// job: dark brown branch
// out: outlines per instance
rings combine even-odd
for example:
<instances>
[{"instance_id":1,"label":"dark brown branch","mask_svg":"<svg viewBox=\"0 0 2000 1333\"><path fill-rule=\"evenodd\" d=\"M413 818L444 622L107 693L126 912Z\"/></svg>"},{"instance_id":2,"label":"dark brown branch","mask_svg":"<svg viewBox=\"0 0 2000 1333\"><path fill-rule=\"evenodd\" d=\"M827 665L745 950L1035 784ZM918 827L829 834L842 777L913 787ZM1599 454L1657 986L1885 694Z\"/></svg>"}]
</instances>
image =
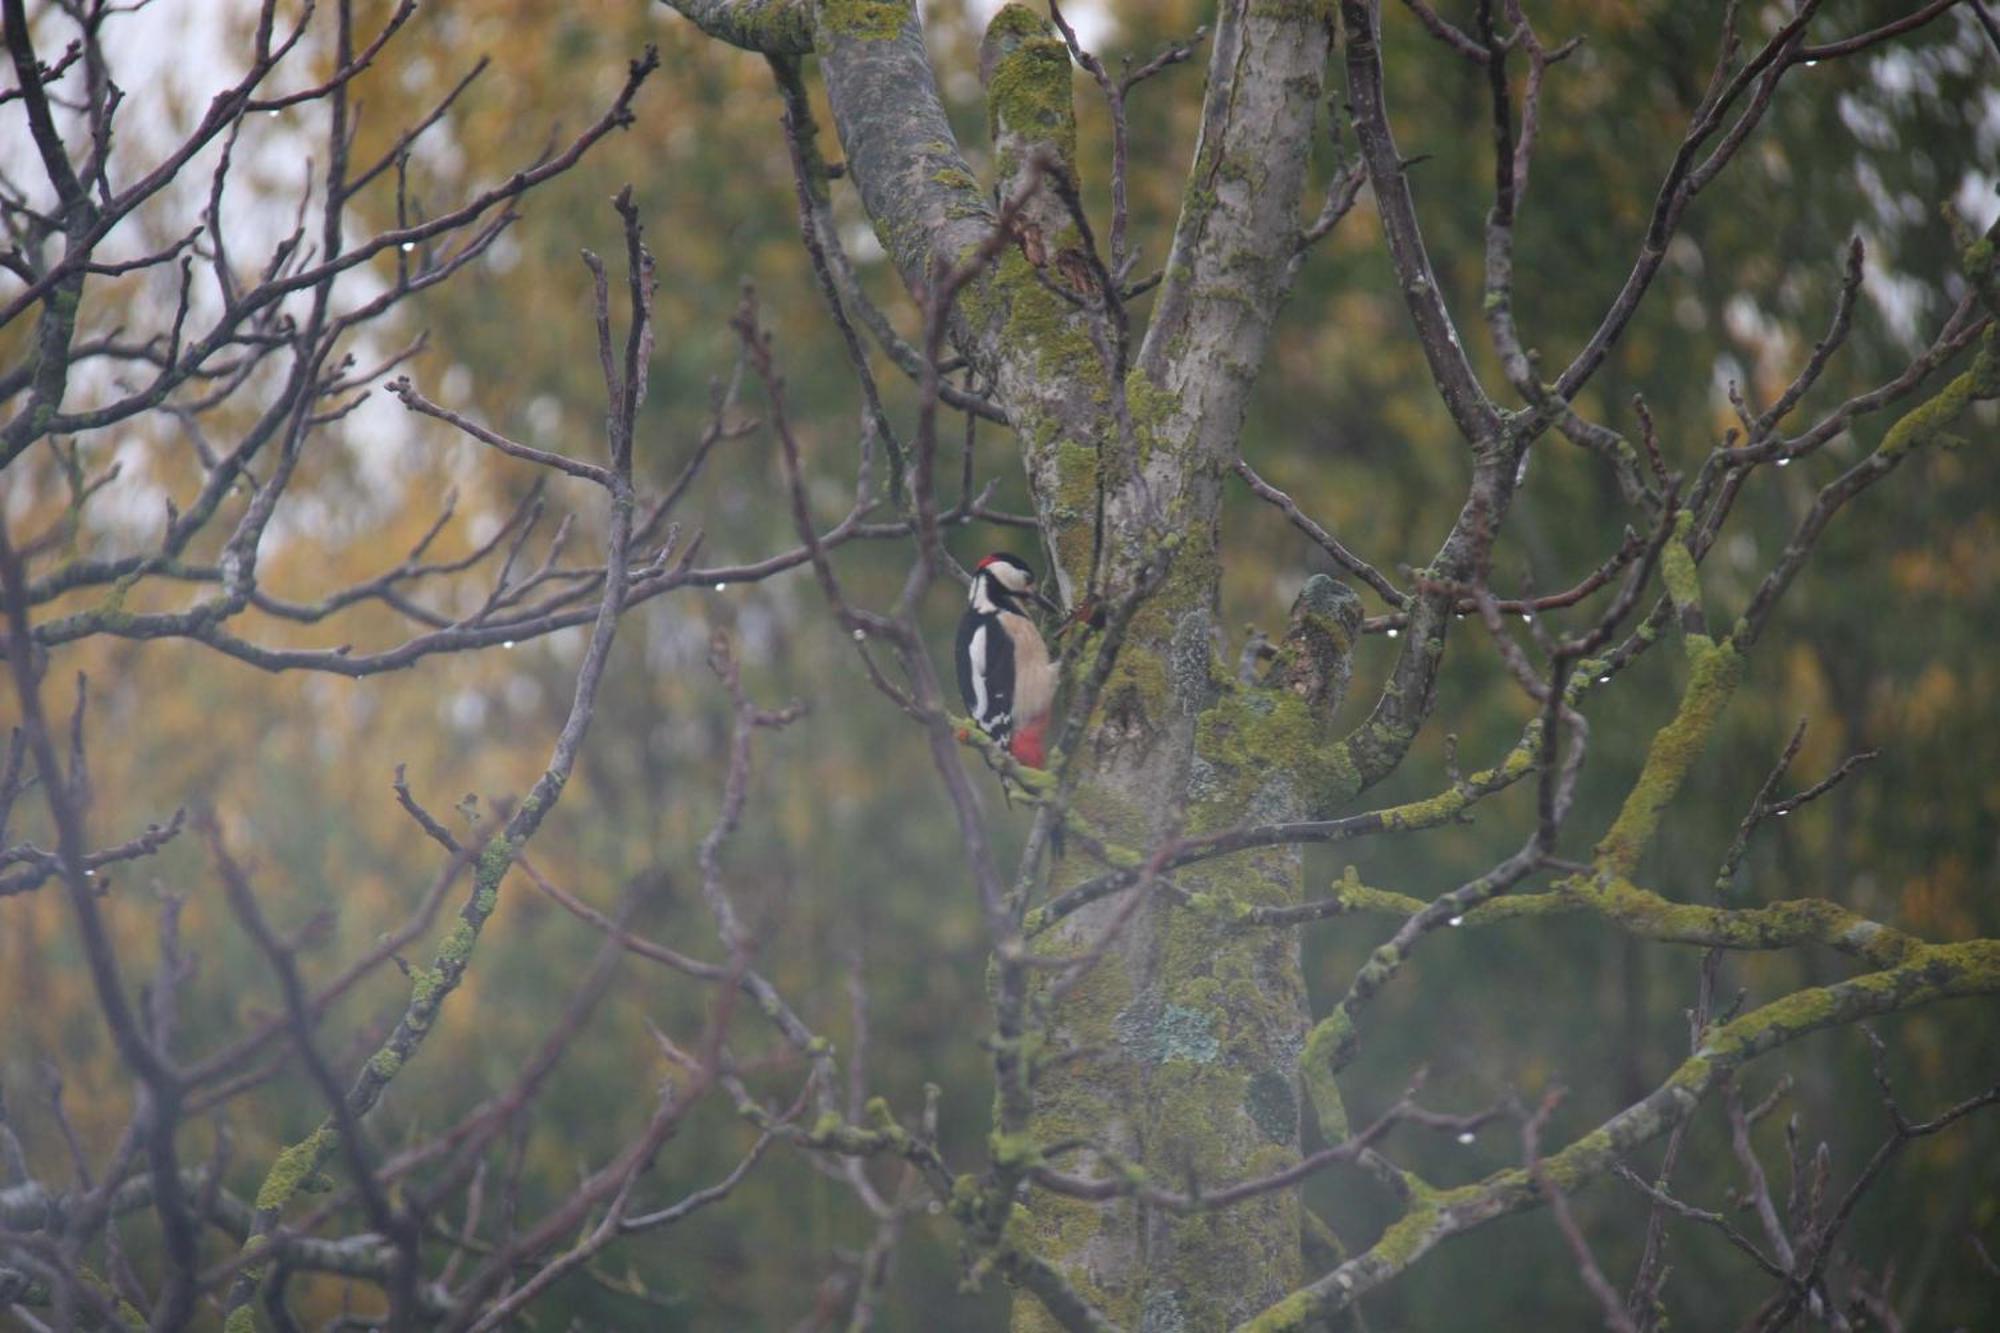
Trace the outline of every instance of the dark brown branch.
<instances>
[{"instance_id":1,"label":"dark brown branch","mask_svg":"<svg viewBox=\"0 0 2000 1333\"><path fill-rule=\"evenodd\" d=\"M1922 27L1958 4L1960 0L1930 0L1904 17L1847 38L1812 46L1801 46L1794 58L1795 62L1808 64L1855 54Z\"/></svg>"},{"instance_id":2,"label":"dark brown branch","mask_svg":"<svg viewBox=\"0 0 2000 1333\"><path fill-rule=\"evenodd\" d=\"M1787 1327L1811 1294L1822 1289L1824 1272L1835 1242L1863 1196L1910 1141L1940 1132L1982 1108L2000 1103L2000 1083L1961 1101L1926 1122L1912 1122L1897 1103L1886 1072L1884 1044L1871 1030L1864 1028L1873 1050L1875 1077L1892 1124L1892 1135L1878 1147L1825 1220L1815 1223L1801 1239L1797 1259L1786 1264L1790 1277L1787 1288L1766 1305L1755 1325L1761 1330L1777 1330Z\"/></svg>"},{"instance_id":3,"label":"dark brown branch","mask_svg":"<svg viewBox=\"0 0 2000 1333\"><path fill-rule=\"evenodd\" d=\"M57 758L42 709L30 624L25 574L0 519L0 592L4 592L8 654L27 747L35 759L41 790L57 832L61 873L79 929L98 1005L123 1061L139 1078L143 1089L133 1127L144 1143L159 1199L159 1214L172 1270L156 1304L155 1318L164 1327L173 1327L189 1318L193 1304L199 1244L190 1207L181 1185L175 1137L186 1082L167 1054L143 1028L127 995L116 949L86 869L84 812L76 802L88 794L81 784L82 760L76 756L66 774ZM72 750L81 750L81 731L73 739Z\"/></svg>"},{"instance_id":4,"label":"dark brown branch","mask_svg":"<svg viewBox=\"0 0 2000 1333\"><path fill-rule=\"evenodd\" d=\"M604 486L609 485L610 473L605 467L518 443L433 402L422 395L406 377L398 377L385 387L410 410L444 422L509 456Z\"/></svg>"},{"instance_id":5,"label":"dark brown branch","mask_svg":"<svg viewBox=\"0 0 2000 1333\"><path fill-rule=\"evenodd\" d=\"M1411 12L1430 35L1476 65L1486 65L1492 57L1488 47L1444 19L1424 0L1403 0L1404 6Z\"/></svg>"},{"instance_id":6,"label":"dark brown branch","mask_svg":"<svg viewBox=\"0 0 2000 1333\"><path fill-rule=\"evenodd\" d=\"M543 773L506 821L503 833L480 859L471 895L462 907L453 934L440 947L432 965L413 986L408 1006L387 1041L362 1067L344 1098L350 1114L357 1120L373 1108L390 1079L418 1049L446 999L456 990L468 966L482 927L498 905L498 890L515 855L531 840L565 789L591 722L625 600L634 509L630 447L639 397L636 388L607 383L607 451L612 465L605 484L610 512L605 547L605 576L590 638L577 673L574 698ZM304 1173L285 1178L280 1172L299 1164L280 1157L259 1194L256 1223L239 1259L243 1265L229 1291L228 1309L240 1310L253 1298L264 1267L254 1256L262 1237L269 1235ZM319 1132L286 1152L300 1154L315 1168L329 1155L328 1134ZM648 322L647 294L636 273L631 316L636 325ZM638 256L637 219L628 213L624 218L631 250Z\"/></svg>"},{"instance_id":7,"label":"dark brown branch","mask_svg":"<svg viewBox=\"0 0 2000 1333\"><path fill-rule=\"evenodd\" d=\"M1694 196L1722 170L1761 119L1784 72L1798 61L1804 31L1819 7L1819 0L1805 0L1754 56L1730 73L1737 50L1734 5L1725 15L1721 55L1708 88L1661 184L1639 254L1622 288L1586 344L1554 384L1555 396L1565 401L1573 399L1599 367L1632 319L1665 258L1667 245ZM1724 132L1724 125L1744 93L1755 85L1747 106ZM1706 158L1700 158L1701 149L1721 131L1723 136Z\"/></svg>"},{"instance_id":8,"label":"dark brown branch","mask_svg":"<svg viewBox=\"0 0 2000 1333\"><path fill-rule=\"evenodd\" d=\"M1547 1202L1585 1285L1600 1306L1606 1327L1614 1333L1638 1333L1615 1288L1605 1277L1569 1207L1566 1196L1548 1172L1540 1154L1540 1134L1564 1095L1564 1089L1551 1089L1534 1113L1524 1119L1522 1130L1523 1153L1528 1172Z\"/></svg>"},{"instance_id":9,"label":"dark brown branch","mask_svg":"<svg viewBox=\"0 0 2000 1333\"><path fill-rule=\"evenodd\" d=\"M122 844L88 853L81 860L86 877L95 878L104 866L150 857L175 838L184 824L185 810L177 810L166 825L151 824L138 836ZM61 857L25 843L0 851L0 865L26 863L28 869L0 878L0 897L30 891L37 888L48 879L62 874Z\"/></svg>"},{"instance_id":10,"label":"dark brown branch","mask_svg":"<svg viewBox=\"0 0 2000 1333\"><path fill-rule=\"evenodd\" d=\"M1234 470L1258 496L1279 509L1295 527L1318 546L1341 567L1367 583L1392 607L1401 608L1408 604L1409 598L1375 567L1357 556L1336 538L1303 513L1289 496L1266 482L1252 470L1246 461L1240 458L1234 463Z\"/></svg>"},{"instance_id":11,"label":"dark brown branch","mask_svg":"<svg viewBox=\"0 0 2000 1333\"><path fill-rule=\"evenodd\" d=\"M1407 173L1392 133L1384 100L1378 5L1367 0L1340 0L1339 9L1354 126L1401 291L1440 398L1466 442L1478 448L1492 448L1500 431L1500 419L1473 370L1443 298L1417 220Z\"/></svg>"},{"instance_id":12,"label":"dark brown branch","mask_svg":"<svg viewBox=\"0 0 2000 1333\"><path fill-rule=\"evenodd\" d=\"M313 1034L314 1015L290 947L278 937L265 917L245 873L229 853L212 814L204 811L196 819L234 914L277 977L287 1016L288 1030L298 1054L322 1096L337 1127L351 1178L359 1191L371 1224L376 1231L409 1249L403 1258L414 1263L414 1241L407 1223L390 1204L376 1180L374 1157L335 1073L320 1052Z\"/></svg>"},{"instance_id":13,"label":"dark brown branch","mask_svg":"<svg viewBox=\"0 0 2000 1333\"><path fill-rule=\"evenodd\" d=\"M1659 1209L1714 1228L1741 1252L1745 1254L1771 1277L1785 1280L1785 1270L1772 1260L1722 1214L1697 1208L1671 1196L1659 1187L1647 1181L1622 1162L1613 1167L1613 1173L1652 1200Z\"/></svg>"},{"instance_id":14,"label":"dark brown branch","mask_svg":"<svg viewBox=\"0 0 2000 1333\"><path fill-rule=\"evenodd\" d=\"M792 166L802 240L825 301L843 341L850 365L862 393L865 419L857 503L866 502L873 443L878 439L889 454L891 499L901 503L905 466L901 446L889 421L865 351L846 307L852 302L866 299L851 278L844 288L837 275L846 267L844 253L837 268L830 249L839 244L823 162L818 155L817 133L799 66L793 58L771 57L771 65L785 105L783 121Z\"/></svg>"},{"instance_id":15,"label":"dark brown branch","mask_svg":"<svg viewBox=\"0 0 2000 1333\"><path fill-rule=\"evenodd\" d=\"M1801 748L1808 721L1802 717L1778 761L1760 787L1723 858L1715 883L1715 890L1719 898L1728 899L1735 891L1735 876L1748 847L1749 840L1757 826L1767 818L1782 817L1825 794L1860 766L1878 757L1878 751L1865 751L1849 756L1828 776L1810 787L1787 798L1773 800L1776 789Z\"/></svg>"}]
</instances>

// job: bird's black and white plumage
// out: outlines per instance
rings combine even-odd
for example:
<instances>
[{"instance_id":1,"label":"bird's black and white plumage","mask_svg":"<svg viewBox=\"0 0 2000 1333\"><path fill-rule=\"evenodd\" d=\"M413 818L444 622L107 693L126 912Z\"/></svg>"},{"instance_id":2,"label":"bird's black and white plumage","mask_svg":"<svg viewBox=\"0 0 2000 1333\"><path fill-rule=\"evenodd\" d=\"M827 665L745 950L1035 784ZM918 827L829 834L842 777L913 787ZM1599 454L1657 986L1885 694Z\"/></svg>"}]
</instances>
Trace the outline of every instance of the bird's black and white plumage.
<instances>
[{"instance_id":1,"label":"bird's black and white plumage","mask_svg":"<svg viewBox=\"0 0 2000 1333\"><path fill-rule=\"evenodd\" d=\"M955 656L961 695L977 725L1023 764L1039 768L1046 762L1046 731L1055 690L1055 671L1042 636L1026 612L1026 603L1035 599L1033 570L1018 558L1008 553L995 553L980 561L974 572L966 611L958 627Z\"/></svg>"}]
</instances>

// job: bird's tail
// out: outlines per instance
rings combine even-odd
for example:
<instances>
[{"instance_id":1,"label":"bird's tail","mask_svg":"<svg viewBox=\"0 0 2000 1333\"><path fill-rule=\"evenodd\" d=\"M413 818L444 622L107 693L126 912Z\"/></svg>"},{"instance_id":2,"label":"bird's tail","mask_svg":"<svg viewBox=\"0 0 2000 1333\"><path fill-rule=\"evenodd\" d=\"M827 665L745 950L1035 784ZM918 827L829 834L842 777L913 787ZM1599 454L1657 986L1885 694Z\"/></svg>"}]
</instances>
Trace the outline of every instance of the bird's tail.
<instances>
[{"instance_id":1,"label":"bird's tail","mask_svg":"<svg viewBox=\"0 0 2000 1333\"><path fill-rule=\"evenodd\" d=\"M1042 717L1024 725L1015 732L1009 743L1009 752L1017 762L1032 768L1042 768L1046 762L1046 741L1047 717Z\"/></svg>"}]
</instances>

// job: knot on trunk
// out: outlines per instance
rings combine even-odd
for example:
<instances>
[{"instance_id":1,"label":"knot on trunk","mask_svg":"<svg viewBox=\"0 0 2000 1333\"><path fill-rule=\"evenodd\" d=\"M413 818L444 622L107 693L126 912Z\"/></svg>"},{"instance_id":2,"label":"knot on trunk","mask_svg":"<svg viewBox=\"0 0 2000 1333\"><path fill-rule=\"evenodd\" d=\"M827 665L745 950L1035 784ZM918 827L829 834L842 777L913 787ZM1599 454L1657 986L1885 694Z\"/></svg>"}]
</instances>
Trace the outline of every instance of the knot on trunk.
<instances>
[{"instance_id":1,"label":"knot on trunk","mask_svg":"<svg viewBox=\"0 0 2000 1333\"><path fill-rule=\"evenodd\" d=\"M1263 684L1269 687L1283 689L1303 699L1317 717L1327 718L1341 705L1352 675L1352 653L1359 636L1362 617L1362 599L1347 585L1322 573L1309 579L1293 603L1288 627Z\"/></svg>"}]
</instances>

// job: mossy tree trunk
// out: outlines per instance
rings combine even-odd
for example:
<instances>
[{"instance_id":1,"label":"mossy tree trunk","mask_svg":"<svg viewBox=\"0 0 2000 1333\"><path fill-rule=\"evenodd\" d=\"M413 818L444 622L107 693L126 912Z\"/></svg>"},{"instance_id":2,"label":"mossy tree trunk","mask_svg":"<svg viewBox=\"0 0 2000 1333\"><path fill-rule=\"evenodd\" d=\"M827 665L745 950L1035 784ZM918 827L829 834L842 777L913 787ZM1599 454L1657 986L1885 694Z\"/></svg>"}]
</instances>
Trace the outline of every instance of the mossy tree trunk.
<instances>
[{"instance_id":1,"label":"mossy tree trunk","mask_svg":"<svg viewBox=\"0 0 2000 1333\"><path fill-rule=\"evenodd\" d=\"M1324 797L1306 756L1331 715L1359 604L1327 580L1316 586L1314 624L1332 632L1296 635L1296 666L1269 686L1238 686L1220 660L1218 518L1222 479L1235 459L1245 403L1285 292L1327 49L1327 27L1310 7L1221 15L1191 182L1153 322L1120 382L1125 355L1033 272L1039 259L1053 273L1086 244L1057 189L1074 183L1069 54L1046 20L1013 6L996 18L983 51L1003 199L1028 195L1021 226L1034 240L1007 249L990 281L965 303L970 346L985 357L1019 434L1044 531L1066 595L1113 594L1170 542L1161 584L1138 609L1082 739L1073 809L1090 835L1129 849L1260 818L1301 818ZM1035 943L1042 954L1083 954L1116 928L1112 949L1053 1013L1027 1131L1035 1148L1084 1140L1162 1180L1224 1182L1267 1174L1297 1160L1300 1137L1298 1066L1308 1020L1297 942L1289 931L1239 932L1216 919L1147 902L1119 929L1123 900L1108 898L1059 920ZM1167 1330L1231 1326L1282 1297L1301 1280L1297 1197L1283 1190L1228 1214L1181 1218L1128 1201L1110 1208L1039 1193L1023 1220L1033 1242L1104 1315L1122 1328ZM1281 849L1182 879L1181 886L1242 903L1291 903L1301 891L1298 855ZM1056 1327L1041 1305L1020 1303L1017 1329ZM1109 1162L1089 1150L1063 1158L1063 1169L1102 1173ZM1054 869L1056 891L1093 869L1079 857ZM1038 169L1065 177L1028 192Z\"/></svg>"},{"instance_id":2,"label":"mossy tree trunk","mask_svg":"<svg viewBox=\"0 0 2000 1333\"><path fill-rule=\"evenodd\" d=\"M1079 744L1071 810L1089 835L1129 849L1256 819L1288 820L1326 813L1364 786L1351 741L1329 732L1360 608L1351 591L1321 578L1301 597L1282 656L1265 679L1244 684L1222 666L1217 523L1223 480L1235 461L1246 404L1297 263L1304 189L1332 39L1328 13L1319 4L1223 5L1213 33L1201 129L1163 281L1142 343L1131 348L1100 298L1105 268L1070 204L1077 189L1071 55L1047 18L1014 4L993 18L982 51L998 180L984 187L964 163L940 105L917 17L909 4L829 0L812 7L812 38L850 176L890 258L920 304L935 279L974 256L996 231L995 199L1016 202L1007 246L965 288L952 313L954 343L989 382L1017 434L1046 544L1066 601L1119 594L1148 563L1160 567L1155 588L1138 607ZM1023 1154L1079 1137L1162 1180L1220 1182L1269 1173L1298 1158L1308 1009L1294 933L1235 929L1225 917L1146 905L1122 926L1109 953L1061 1005L1035 1056ZM1226 1214L1179 1218L1127 1202L1112 1208L1040 1197L1023 1219L1036 1247L1111 1321L1128 1328L1216 1328L1251 1317L1300 1283L1300 1218L1295 1194L1281 1190ZM1179 885L1233 904L1290 904L1302 891L1298 852L1281 847L1182 874ZM718 38L786 59L800 51L799 6L774 6L765 34L748 8L678 5ZM1034 941L1040 953L1084 952L1103 936L1121 906L1107 899L1064 916ZM1053 893L1090 871L1075 857L1052 870ZM1053 1327L1045 1309L1023 1302L1017 1327ZM1101 1169L1112 1159L1086 1151L1063 1167ZM1322 1126L1345 1124L1338 1105L1320 1105Z\"/></svg>"}]
</instances>

